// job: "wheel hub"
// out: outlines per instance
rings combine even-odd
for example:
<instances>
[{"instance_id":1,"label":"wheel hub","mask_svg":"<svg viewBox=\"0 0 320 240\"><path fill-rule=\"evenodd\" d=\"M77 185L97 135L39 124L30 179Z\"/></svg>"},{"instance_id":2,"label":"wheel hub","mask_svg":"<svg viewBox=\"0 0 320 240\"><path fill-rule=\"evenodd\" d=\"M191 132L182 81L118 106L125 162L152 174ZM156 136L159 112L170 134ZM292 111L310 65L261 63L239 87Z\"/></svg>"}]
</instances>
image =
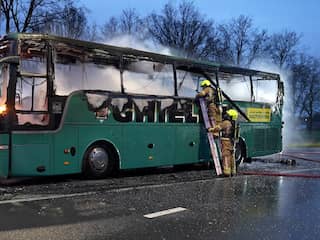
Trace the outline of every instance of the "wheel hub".
<instances>
[{"instance_id":1,"label":"wheel hub","mask_svg":"<svg viewBox=\"0 0 320 240\"><path fill-rule=\"evenodd\" d=\"M109 159L108 152L107 154L106 150L100 147L95 147L97 148L93 148L89 155L89 159L91 167L98 171L103 171L107 168Z\"/></svg>"}]
</instances>

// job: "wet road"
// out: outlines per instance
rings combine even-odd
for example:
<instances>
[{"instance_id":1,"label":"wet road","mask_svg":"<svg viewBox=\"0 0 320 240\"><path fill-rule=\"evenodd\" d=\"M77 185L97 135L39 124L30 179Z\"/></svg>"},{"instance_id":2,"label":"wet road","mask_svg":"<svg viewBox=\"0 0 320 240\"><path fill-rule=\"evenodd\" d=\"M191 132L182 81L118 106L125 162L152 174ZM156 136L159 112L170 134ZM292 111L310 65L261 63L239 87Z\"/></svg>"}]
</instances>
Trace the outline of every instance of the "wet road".
<instances>
[{"instance_id":1,"label":"wet road","mask_svg":"<svg viewBox=\"0 0 320 240\"><path fill-rule=\"evenodd\" d=\"M143 172L125 174L117 178L95 181L86 181L77 179L55 178L26 181L12 186L0 185L0 239L160 239L319 239L320 227L320 178L242 175L232 178L215 178L210 170L192 169L187 171L173 172L169 170L157 170L147 174ZM315 177L320 175L320 162L296 160L296 165L280 164L285 160L292 160L293 156L320 161L320 149L292 150L285 159L277 156L261 159L241 166L241 172L299 173ZM149 214L169 209L177 212L150 218Z\"/></svg>"}]
</instances>

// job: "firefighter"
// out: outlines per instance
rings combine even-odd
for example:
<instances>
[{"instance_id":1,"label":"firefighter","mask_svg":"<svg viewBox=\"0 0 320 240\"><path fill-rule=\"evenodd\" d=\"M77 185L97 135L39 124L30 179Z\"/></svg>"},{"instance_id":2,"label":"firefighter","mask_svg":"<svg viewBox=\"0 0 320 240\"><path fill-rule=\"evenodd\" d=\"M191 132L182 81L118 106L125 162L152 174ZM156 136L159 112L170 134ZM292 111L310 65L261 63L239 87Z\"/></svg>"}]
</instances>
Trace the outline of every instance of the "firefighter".
<instances>
[{"instance_id":1,"label":"firefighter","mask_svg":"<svg viewBox=\"0 0 320 240\"><path fill-rule=\"evenodd\" d=\"M219 100L218 99L218 94L217 90L212 87L210 81L208 80L203 80L200 84L201 88L202 86L202 91L201 91L195 96L198 97L205 97L207 103L209 122L210 120L210 124L213 128L216 124L220 124L222 120L222 113L218 105Z\"/></svg>"},{"instance_id":2,"label":"firefighter","mask_svg":"<svg viewBox=\"0 0 320 240\"><path fill-rule=\"evenodd\" d=\"M210 128L209 131L214 133L219 132L220 132L221 147L221 151L224 177L225 176L231 176L236 174L236 170L235 157L234 155L235 151L235 142L236 138L235 134L236 130L236 121L238 117L238 113L235 109L230 109L225 112L223 116L223 120L221 124L217 125L213 128Z\"/></svg>"}]
</instances>

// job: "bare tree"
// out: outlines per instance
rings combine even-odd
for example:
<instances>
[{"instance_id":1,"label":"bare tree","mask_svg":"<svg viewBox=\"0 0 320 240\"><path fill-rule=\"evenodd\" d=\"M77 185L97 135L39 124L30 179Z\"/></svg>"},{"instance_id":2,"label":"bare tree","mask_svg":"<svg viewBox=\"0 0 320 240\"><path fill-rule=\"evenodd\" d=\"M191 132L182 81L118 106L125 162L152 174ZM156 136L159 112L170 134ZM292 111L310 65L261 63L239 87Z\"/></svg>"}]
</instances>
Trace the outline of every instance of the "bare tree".
<instances>
[{"instance_id":1,"label":"bare tree","mask_svg":"<svg viewBox=\"0 0 320 240\"><path fill-rule=\"evenodd\" d=\"M313 126L313 118L316 108L320 102L319 100L320 94L319 88L320 88L320 60L304 54L300 54L296 62L292 66L292 70L293 74L291 80L291 85L293 98L294 102L293 104L294 108L294 112L298 113L298 117L302 119L306 119L307 127L310 131Z\"/></svg>"},{"instance_id":2,"label":"bare tree","mask_svg":"<svg viewBox=\"0 0 320 240\"><path fill-rule=\"evenodd\" d=\"M248 51L250 43L250 39L249 32L252 26L252 21L253 20L248 17L242 15L237 18L238 19L233 19L231 22L231 30L235 53L235 61L236 65L240 65L240 64L243 60L246 51Z\"/></svg>"},{"instance_id":3,"label":"bare tree","mask_svg":"<svg viewBox=\"0 0 320 240\"><path fill-rule=\"evenodd\" d=\"M252 36L249 47L249 52L247 58L247 65L250 66L255 60L265 58L267 57L268 47L269 47L267 43L268 43L269 37L266 30L260 30L256 29L256 30L252 32Z\"/></svg>"},{"instance_id":4,"label":"bare tree","mask_svg":"<svg viewBox=\"0 0 320 240\"><path fill-rule=\"evenodd\" d=\"M94 41L98 42L100 39L100 37L97 24L95 23L91 24L93 25L88 25L82 37L82 39L89 41Z\"/></svg>"},{"instance_id":5,"label":"bare tree","mask_svg":"<svg viewBox=\"0 0 320 240\"><path fill-rule=\"evenodd\" d=\"M60 35L74 37L79 37L82 33L86 26L86 22L85 9L76 7L73 0L64 0L60 1L50 0L1 0L1 11L5 17L5 29L6 33L13 31L16 32L47 32L51 33L53 32Z\"/></svg>"},{"instance_id":6,"label":"bare tree","mask_svg":"<svg viewBox=\"0 0 320 240\"><path fill-rule=\"evenodd\" d=\"M213 27L213 22L204 18L196 8L192 2L183 1L177 9L171 4L169 3L165 5L160 14L153 13L148 18L148 27L150 35L155 41L155 42L177 50L184 55L188 57L207 57L210 51L210 40L214 39L211 30Z\"/></svg>"},{"instance_id":7,"label":"bare tree","mask_svg":"<svg viewBox=\"0 0 320 240\"><path fill-rule=\"evenodd\" d=\"M120 22L119 24L121 32L124 33L131 35L138 35L143 34L144 30L144 26L143 21L136 11L135 9L124 9L120 18Z\"/></svg>"},{"instance_id":8,"label":"bare tree","mask_svg":"<svg viewBox=\"0 0 320 240\"><path fill-rule=\"evenodd\" d=\"M76 7L72 1L67 1L65 6L61 6L61 10L58 12L59 18L51 18L52 13L48 12L47 14L47 18L44 18L44 23L40 26L36 30L40 32L44 32L61 36L79 39L84 35L87 28L87 22L86 9L82 7Z\"/></svg>"},{"instance_id":9,"label":"bare tree","mask_svg":"<svg viewBox=\"0 0 320 240\"><path fill-rule=\"evenodd\" d=\"M5 29L6 33L10 32L10 28L11 14L10 16L11 12L11 8L12 10L14 0L1 0L1 12L4 14L5 18Z\"/></svg>"},{"instance_id":10,"label":"bare tree","mask_svg":"<svg viewBox=\"0 0 320 240\"><path fill-rule=\"evenodd\" d=\"M281 33L276 33L271 36L270 41L269 53L271 57L275 64L276 64L281 68L285 67L287 65L291 62L292 62L297 52L297 47L299 43L300 37L298 34L292 31L285 31Z\"/></svg>"},{"instance_id":11,"label":"bare tree","mask_svg":"<svg viewBox=\"0 0 320 240\"><path fill-rule=\"evenodd\" d=\"M105 40L121 35L130 35L135 37L139 39L141 39L145 38L146 33L145 29L145 24L143 20L139 15L135 9L130 8L122 11L122 14L118 17L111 17L103 26L101 30L102 36Z\"/></svg>"},{"instance_id":12,"label":"bare tree","mask_svg":"<svg viewBox=\"0 0 320 240\"><path fill-rule=\"evenodd\" d=\"M107 39L108 39L118 34L119 32L119 19L113 16L105 23L101 29L101 32L104 38Z\"/></svg>"},{"instance_id":13,"label":"bare tree","mask_svg":"<svg viewBox=\"0 0 320 240\"><path fill-rule=\"evenodd\" d=\"M56 1L50 0L32 0L26 1L18 0L8 0L12 1L12 5L10 11L10 18L9 20L13 22L14 27L6 30L11 30L19 32L24 32L31 31L44 23L45 19L48 15L48 10L56 9L57 5Z\"/></svg>"},{"instance_id":14,"label":"bare tree","mask_svg":"<svg viewBox=\"0 0 320 240\"><path fill-rule=\"evenodd\" d=\"M266 44L268 37L267 32L264 30L261 31L253 27L252 19L241 14L238 18L233 18L230 23L220 24L218 28L219 41L218 50L219 48L218 54L216 58L220 61L230 64L234 64L240 66L247 66L251 64L256 58L261 57L264 53L266 48Z\"/></svg>"}]
</instances>

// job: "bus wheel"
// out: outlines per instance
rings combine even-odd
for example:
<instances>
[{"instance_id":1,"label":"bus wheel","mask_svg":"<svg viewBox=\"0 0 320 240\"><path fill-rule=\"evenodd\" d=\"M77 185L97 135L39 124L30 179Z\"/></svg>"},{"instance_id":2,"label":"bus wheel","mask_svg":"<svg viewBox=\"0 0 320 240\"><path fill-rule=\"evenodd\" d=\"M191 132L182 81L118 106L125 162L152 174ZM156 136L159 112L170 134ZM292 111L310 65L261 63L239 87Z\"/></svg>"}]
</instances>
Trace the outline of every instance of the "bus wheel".
<instances>
[{"instance_id":1,"label":"bus wheel","mask_svg":"<svg viewBox=\"0 0 320 240\"><path fill-rule=\"evenodd\" d=\"M236 167L238 168L241 163L243 163L246 157L245 144L243 140L242 139L238 139L240 140L236 143L235 150L235 157Z\"/></svg>"},{"instance_id":2,"label":"bus wheel","mask_svg":"<svg viewBox=\"0 0 320 240\"><path fill-rule=\"evenodd\" d=\"M115 163L115 159L111 151L103 144L94 144L88 148L84 156L84 173L86 177L91 178L96 178L94 179L102 178L106 177L110 175L114 169Z\"/></svg>"}]
</instances>

